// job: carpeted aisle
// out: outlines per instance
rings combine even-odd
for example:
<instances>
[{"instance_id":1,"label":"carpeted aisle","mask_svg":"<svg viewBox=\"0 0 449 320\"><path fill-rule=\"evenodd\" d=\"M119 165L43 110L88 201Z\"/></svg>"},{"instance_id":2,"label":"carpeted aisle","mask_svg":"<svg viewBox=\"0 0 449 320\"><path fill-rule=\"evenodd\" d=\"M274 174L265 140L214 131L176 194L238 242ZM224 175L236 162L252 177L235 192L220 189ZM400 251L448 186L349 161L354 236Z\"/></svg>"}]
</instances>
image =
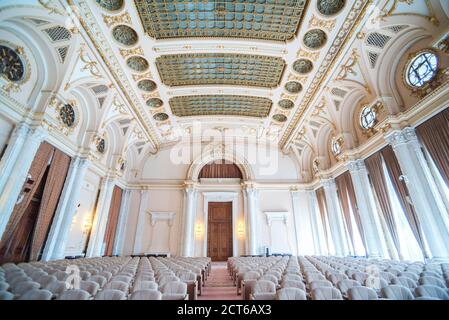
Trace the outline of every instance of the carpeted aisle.
<instances>
[{"instance_id":1,"label":"carpeted aisle","mask_svg":"<svg viewBox=\"0 0 449 320\"><path fill-rule=\"evenodd\" d=\"M226 262L213 262L211 272L207 280L201 296L198 297L198 300L241 300L243 296L238 296L236 289L228 272L226 266Z\"/></svg>"}]
</instances>

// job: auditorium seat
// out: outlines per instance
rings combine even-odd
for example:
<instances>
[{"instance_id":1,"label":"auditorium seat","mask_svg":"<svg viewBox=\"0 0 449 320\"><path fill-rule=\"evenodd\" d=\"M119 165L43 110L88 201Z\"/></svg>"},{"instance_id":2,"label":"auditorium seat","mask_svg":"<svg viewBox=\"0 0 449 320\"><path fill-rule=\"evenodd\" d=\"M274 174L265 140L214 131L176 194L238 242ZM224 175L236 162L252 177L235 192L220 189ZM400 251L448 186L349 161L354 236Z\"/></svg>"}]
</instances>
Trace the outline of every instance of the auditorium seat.
<instances>
[{"instance_id":1,"label":"auditorium seat","mask_svg":"<svg viewBox=\"0 0 449 320\"><path fill-rule=\"evenodd\" d=\"M73 290L68 290L59 295L58 300L89 300L91 296L89 293L89 292L83 290L77 289L71 289Z\"/></svg>"},{"instance_id":2,"label":"auditorium seat","mask_svg":"<svg viewBox=\"0 0 449 320\"><path fill-rule=\"evenodd\" d=\"M276 284L268 280L258 280L254 285L251 295L251 299L254 300L272 300L275 298L276 290Z\"/></svg>"},{"instance_id":3,"label":"auditorium seat","mask_svg":"<svg viewBox=\"0 0 449 320\"><path fill-rule=\"evenodd\" d=\"M397 285L391 285L386 287L381 290L383 298L391 300L412 300L415 298L414 297L411 291L407 288L403 286Z\"/></svg>"},{"instance_id":4,"label":"auditorium seat","mask_svg":"<svg viewBox=\"0 0 449 320\"><path fill-rule=\"evenodd\" d=\"M130 300L161 300L162 298L162 294L158 290L144 289L142 290L138 290L133 292L130 297Z\"/></svg>"},{"instance_id":5,"label":"auditorium seat","mask_svg":"<svg viewBox=\"0 0 449 320\"><path fill-rule=\"evenodd\" d=\"M19 297L19 300L51 300L53 295L52 294L51 292L47 290L34 289L29 291L28 291Z\"/></svg>"},{"instance_id":6,"label":"auditorium seat","mask_svg":"<svg viewBox=\"0 0 449 320\"><path fill-rule=\"evenodd\" d=\"M307 300L307 298L306 293L302 290L297 288L289 287L287 288L282 288L276 292L275 300Z\"/></svg>"},{"instance_id":7,"label":"auditorium seat","mask_svg":"<svg viewBox=\"0 0 449 320\"><path fill-rule=\"evenodd\" d=\"M449 295L445 290L440 287L432 285L420 285L422 286L418 286L415 290L415 295L416 297L420 297L435 298L443 300L449 300Z\"/></svg>"},{"instance_id":8,"label":"auditorium seat","mask_svg":"<svg viewBox=\"0 0 449 320\"><path fill-rule=\"evenodd\" d=\"M359 287L354 287L350 288L347 292L348 299L351 300L378 300L378 295L376 291L372 289L371 288L358 286Z\"/></svg>"},{"instance_id":9,"label":"auditorium seat","mask_svg":"<svg viewBox=\"0 0 449 320\"><path fill-rule=\"evenodd\" d=\"M96 297L95 295L95 300L126 300L126 296L125 293L119 290L111 289L106 289L97 293Z\"/></svg>"},{"instance_id":10,"label":"auditorium seat","mask_svg":"<svg viewBox=\"0 0 449 320\"><path fill-rule=\"evenodd\" d=\"M311 298L314 300L343 300L343 298L339 290L336 289L332 287L320 287L311 291Z\"/></svg>"}]
</instances>

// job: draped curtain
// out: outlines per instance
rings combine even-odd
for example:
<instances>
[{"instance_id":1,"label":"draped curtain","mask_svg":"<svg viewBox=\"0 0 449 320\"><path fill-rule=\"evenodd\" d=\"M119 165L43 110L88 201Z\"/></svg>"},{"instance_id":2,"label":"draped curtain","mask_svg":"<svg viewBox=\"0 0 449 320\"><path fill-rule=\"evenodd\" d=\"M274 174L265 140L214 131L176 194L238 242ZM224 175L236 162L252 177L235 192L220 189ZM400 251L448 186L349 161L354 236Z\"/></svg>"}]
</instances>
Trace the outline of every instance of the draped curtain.
<instances>
[{"instance_id":1,"label":"draped curtain","mask_svg":"<svg viewBox=\"0 0 449 320\"><path fill-rule=\"evenodd\" d=\"M425 247L421 226L413 206L409 202L410 197L405 182L400 179L402 172L398 161L391 146L388 146L381 150L381 153L385 161L387 169L391 178L395 190L402 208L406 215L407 220L424 256L427 258L428 256L426 252Z\"/></svg>"},{"instance_id":2,"label":"draped curtain","mask_svg":"<svg viewBox=\"0 0 449 320\"><path fill-rule=\"evenodd\" d=\"M37 260L44 244L54 216L64 185L69 168L71 158L62 152L56 149L50 166L39 211L35 229L32 240L30 259L32 261Z\"/></svg>"},{"instance_id":3,"label":"draped curtain","mask_svg":"<svg viewBox=\"0 0 449 320\"><path fill-rule=\"evenodd\" d=\"M323 228L326 241L327 251L329 252L330 248L329 243L329 237L327 227L327 209L325 197L325 193L323 188L320 188L316 190L316 195L320 213Z\"/></svg>"},{"instance_id":4,"label":"draped curtain","mask_svg":"<svg viewBox=\"0 0 449 320\"><path fill-rule=\"evenodd\" d=\"M377 152L365 160L365 163L369 173L369 177L377 197L380 208L383 216L386 223L394 244L401 259L402 259L397 228L393 215L392 207L389 198L387 189L386 178L383 173L382 162L382 157L381 152Z\"/></svg>"},{"instance_id":5,"label":"draped curtain","mask_svg":"<svg viewBox=\"0 0 449 320\"><path fill-rule=\"evenodd\" d=\"M347 224L354 250L355 250L354 241L354 227L358 228L361 239L366 251L366 244L365 237L357 204L355 195L355 191L352 183L351 174L347 171L335 179L342 204L344 216ZM351 209L354 216L355 223L358 225L352 226L350 214L351 214Z\"/></svg>"},{"instance_id":6,"label":"draped curtain","mask_svg":"<svg viewBox=\"0 0 449 320\"><path fill-rule=\"evenodd\" d=\"M435 163L435 164L449 189L449 115L449 109L447 109L417 127L417 134Z\"/></svg>"},{"instance_id":7,"label":"draped curtain","mask_svg":"<svg viewBox=\"0 0 449 320\"><path fill-rule=\"evenodd\" d=\"M115 240L116 233L117 227L120 211L122 196L122 189L116 186L114 188L110 206L108 220L105 235L104 241L105 245L105 255L109 256L113 254L113 248Z\"/></svg>"},{"instance_id":8,"label":"draped curtain","mask_svg":"<svg viewBox=\"0 0 449 320\"><path fill-rule=\"evenodd\" d=\"M9 241L13 237L19 226L18 225L26 211L33 197L39 186L48 166L48 164L54 153L54 149L50 144L43 142L40 146L36 154L28 173L28 177L22 188L21 196L19 198L20 202L16 204L4 232L1 243L2 251Z\"/></svg>"}]
</instances>

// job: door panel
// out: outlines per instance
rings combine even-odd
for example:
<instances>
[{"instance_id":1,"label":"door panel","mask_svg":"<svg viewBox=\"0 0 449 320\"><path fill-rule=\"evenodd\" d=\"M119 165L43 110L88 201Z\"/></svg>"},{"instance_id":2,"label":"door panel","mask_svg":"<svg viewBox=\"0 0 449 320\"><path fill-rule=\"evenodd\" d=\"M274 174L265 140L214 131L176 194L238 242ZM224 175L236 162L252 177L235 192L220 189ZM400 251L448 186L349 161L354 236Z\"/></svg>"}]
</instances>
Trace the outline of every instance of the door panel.
<instances>
[{"instance_id":1,"label":"door panel","mask_svg":"<svg viewBox=\"0 0 449 320\"><path fill-rule=\"evenodd\" d=\"M210 202L208 209L208 256L214 261L225 261L233 255L232 226L232 202L218 202L220 203Z\"/></svg>"}]
</instances>

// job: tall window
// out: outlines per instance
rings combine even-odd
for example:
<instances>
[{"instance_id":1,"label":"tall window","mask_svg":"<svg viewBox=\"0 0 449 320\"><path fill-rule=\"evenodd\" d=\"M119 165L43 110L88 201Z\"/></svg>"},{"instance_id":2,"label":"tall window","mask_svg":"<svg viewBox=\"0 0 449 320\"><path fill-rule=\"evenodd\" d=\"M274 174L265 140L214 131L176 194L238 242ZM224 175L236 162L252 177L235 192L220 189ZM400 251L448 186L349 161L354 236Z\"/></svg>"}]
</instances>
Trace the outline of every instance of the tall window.
<instances>
[{"instance_id":1,"label":"tall window","mask_svg":"<svg viewBox=\"0 0 449 320\"><path fill-rule=\"evenodd\" d=\"M386 185L393 212L393 216L396 224L399 241L400 248L402 255L405 260L409 260L416 261L418 260L423 261L424 259L419 245L416 239L406 218L406 214L403 210L398 197L394 188L387 168L384 160L382 159L383 174L385 175L386 181Z\"/></svg>"},{"instance_id":2,"label":"tall window","mask_svg":"<svg viewBox=\"0 0 449 320\"><path fill-rule=\"evenodd\" d=\"M422 87L434 78L437 72L438 64L438 60L437 56L433 53L429 51L426 51L419 54L412 60L408 66L406 75L408 84L414 87Z\"/></svg>"}]
</instances>

